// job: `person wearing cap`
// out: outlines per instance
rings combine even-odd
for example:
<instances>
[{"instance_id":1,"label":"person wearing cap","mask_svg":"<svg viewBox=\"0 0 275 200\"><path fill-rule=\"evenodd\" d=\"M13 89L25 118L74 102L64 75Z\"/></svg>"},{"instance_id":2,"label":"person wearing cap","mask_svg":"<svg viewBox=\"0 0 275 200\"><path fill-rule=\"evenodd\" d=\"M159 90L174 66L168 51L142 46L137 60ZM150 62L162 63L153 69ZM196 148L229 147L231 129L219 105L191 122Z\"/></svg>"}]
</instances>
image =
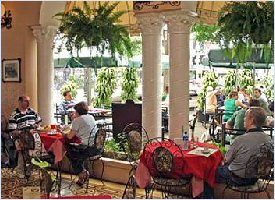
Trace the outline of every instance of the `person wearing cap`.
<instances>
[{"instance_id":1,"label":"person wearing cap","mask_svg":"<svg viewBox=\"0 0 275 200\"><path fill-rule=\"evenodd\" d=\"M33 129L39 126L40 122L42 121L40 117L37 112L33 109L29 107L30 103L30 99L29 97L24 95L25 96L20 96L18 99L18 108L15 109L12 113L9 119L8 124L8 129L10 136L14 138L19 138L17 136L20 134L24 134L24 132L22 132L28 128ZM23 169L24 169L23 154L21 145L18 139L14 141L13 139L10 141L14 142L14 147L15 147L18 153L18 160L16 170L17 173L20 178L24 178ZM12 161L11 160L10 165L16 165L16 161ZM10 167L14 167L16 166L12 166Z\"/></svg>"}]
</instances>

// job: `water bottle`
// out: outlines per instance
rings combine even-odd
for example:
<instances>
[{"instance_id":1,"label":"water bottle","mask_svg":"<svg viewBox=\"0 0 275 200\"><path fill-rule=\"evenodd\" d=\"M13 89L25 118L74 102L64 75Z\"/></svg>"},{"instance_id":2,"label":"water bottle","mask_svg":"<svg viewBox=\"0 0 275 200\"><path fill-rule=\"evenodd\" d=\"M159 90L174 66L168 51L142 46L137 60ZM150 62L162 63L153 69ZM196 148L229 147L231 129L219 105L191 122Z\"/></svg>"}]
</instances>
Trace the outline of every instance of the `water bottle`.
<instances>
[{"instance_id":1,"label":"water bottle","mask_svg":"<svg viewBox=\"0 0 275 200\"><path fill-rule=\"evenodd\" d=\"M68 124L69 119L67 113L65 116L65 125L69 125Z\"/></svg>"},{"instance_id":2,"label":"water bottle","mask_svg":"<svg viewBox=\"0 0 275 200\"><path fill-rule=\"evenodd\" d=\"M183 149L186 150L188 149L188 145L189 137L186 131L183 133Z\"/></svg>"}]
</instances>

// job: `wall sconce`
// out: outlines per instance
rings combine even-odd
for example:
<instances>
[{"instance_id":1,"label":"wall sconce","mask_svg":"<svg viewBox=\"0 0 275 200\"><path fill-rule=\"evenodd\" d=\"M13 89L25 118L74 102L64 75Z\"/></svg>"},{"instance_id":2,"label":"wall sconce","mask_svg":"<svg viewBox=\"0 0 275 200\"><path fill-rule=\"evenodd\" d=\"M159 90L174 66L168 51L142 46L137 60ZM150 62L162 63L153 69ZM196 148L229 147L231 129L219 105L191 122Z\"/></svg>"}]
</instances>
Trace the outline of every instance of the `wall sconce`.
<instances>
[{"instance_id":1,"label":"wall sconce","mask_svg":"<svg viewBox=\"0 0 275 200\"><path fill-rule=\"evenodd\" d=\"M1 2L1 10L2 14L1 19L1 27L7 27L5 28L10 29L12 26L12 20L11 11L9 10L6 11L5 7Z\"/></svg>"}]
</instances>

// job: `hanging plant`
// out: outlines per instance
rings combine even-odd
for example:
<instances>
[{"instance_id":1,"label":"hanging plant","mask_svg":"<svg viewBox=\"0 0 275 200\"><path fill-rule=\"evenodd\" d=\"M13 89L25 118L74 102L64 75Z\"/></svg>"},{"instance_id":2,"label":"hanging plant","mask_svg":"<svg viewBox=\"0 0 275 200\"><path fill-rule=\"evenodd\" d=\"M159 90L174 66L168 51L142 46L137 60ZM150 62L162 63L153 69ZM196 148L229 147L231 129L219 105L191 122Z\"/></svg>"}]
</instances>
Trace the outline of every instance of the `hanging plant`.
<instances>
[{"instance_id":1,"label":"hanging plant","mask_svg":"<svg viewBox=\"0 0 275 200\"><path fill-rule=\"evenodd\" d=\"M273 19L274 15L274 3L271 1L262 2L254 1L246 1L242 2L227 2L225 6L220 10L218 18L218 25L220 26L219 35L223 37L226 41L233 41L233 43L246 43L248 42L256 44L264 44L268 43L272 40L273 41L274 30L273 27L274 23Z\"/></svg>"},{"instance_id":2,"label":"hanging plant","mask_svg":"<svg viewBox=\"0 0 275 200\"><path fill-rule=\"evenodd\" d=\"M202 111L204 110L204 104L206 96L208 86L212 86L214 90L218 85L218 76L214 73L216 72L209 71L211 72L206 72L203 76L203 88L201 92L199 93L197 101L198 105L198 109Z\"/></svg>"},{"instance_id":3,"label":"hanging plant","mask_svg":"<svg viewBox=\"0 0 275 200\"><path fill-rule=\"evenodd\" d=\"M83 10L78 7L74 6L72 10L68 11L62 12L57 13L54 17L61 22L58 31L58 35L62 41L61 45L65 45L66 49L73 54L73 50L78 51L85 46L89 48L94 47L103 55L106 50L114 57L116 52L120 55L127 55L128 57L132 57L132 47L130 38L129 33L126 27L119 24L120 20L118 19L127 11L123 11L115 12L116 8L119 2L111 3L113 2L98 2L98 7L94 9L91 9L89 4L85 0L83 3Z\"/></svg>"},{"instance_id":4,"label":"hanging plant","mask_svg":"<svg viewBox=\"0 0 275 200\"><path fill-rule=\"evenodd\" d=\"M274 38L273 39L274 31L274 3L271 1L262 2L254 1L249 1L239 2L233 1L235 2L227 2L224 6L219 13L218 20L219 29L217 35L220 41L221 47L229 48L231 46L237 59L239 63L243 63L247 61L251 56L252 47L259 47L259 44L264 44L264 46L270 48L264 48L264 53L266 56L266 62L270 62L270 57L269 55L273 54L274 48L273 44Z\"/></svg>"},{"instance_id":5,"label":"hanging plant","mask_svg":"<svg viewBox=\"0 0 275 200\"><path fill-rule=\"evenodd\" d=\"M95 105L93 106L97 107L110 106L112 102L112 95L116 86L116 76L115 69L111 68L102 68L98 76L97 82L96 93L97 91L97 96L95 100Z\"/></svg>"},{"instance_id":6,"label":"hanging plant","mask_svg":"<svg viewBox=\"0 0 275 200\"><path fill-rule=\"evenodd\" d=\"M135 100L133 101L137 100L137 90L139 81L138 78L138 72L137 68L126 68L123 73L122 91L121 99L124 101L129 100L127 99Z\"/></svg>"},{"instance_id":7,"label":"hanging plant","mask_svg":"<svg viewBox=\"0 0 275 200\"><path fill-rule=\"evenodd\" d=\"M216 34L219 29L220 28L216 25L211 25L205 24L197 23L192 26L192 30L195 34L196 41L201 42L203 43L209 41L207 42L218 43Z\"/></svg>"}]
</instances>

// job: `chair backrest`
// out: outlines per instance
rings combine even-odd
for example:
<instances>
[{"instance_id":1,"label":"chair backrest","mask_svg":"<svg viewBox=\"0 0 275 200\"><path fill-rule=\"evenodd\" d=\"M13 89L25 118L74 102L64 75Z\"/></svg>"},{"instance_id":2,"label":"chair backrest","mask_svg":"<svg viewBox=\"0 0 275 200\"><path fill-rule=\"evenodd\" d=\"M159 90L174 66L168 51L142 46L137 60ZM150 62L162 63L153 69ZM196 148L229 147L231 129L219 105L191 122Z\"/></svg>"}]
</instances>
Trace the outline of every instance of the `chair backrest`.
<instances>
[{"instance_id":1,"label":"chair backrest","mask_svg":"<svg viewBox=\"0 0 275 200\"><path fill-rule=\"evenodd\" d=\"M226 123L224 123L222 124L221 137L221 142L222 146L225 146L225 141L226 135L231 135L238 136L242 135L247 131L243 129L230 129L226 128Z\"/></svg>"},{"instance_id":2,"label":"chair backrest","mask_svg":"<svg viewBox=\"0 0 275 200\"><path fill-rule=\"evenodd\" d=\"M274 127L264 127L262 128L264 132L269 132L269 136L273 139L274 131Z\"/></svg>"},{"instance_id":3,"label":"chair backrest","mask_svg":"<svg viewBox=\"0 0 275 200\"><path fill-rule=\"evenodd\" d=\"M144 144L146 144L149 139L146 131L140 124L136 123L130 123L123 129L122 136L124 138L123 145L124 151L126 152L128 159L130 162L134 162L138 160L140 155L141 150L142 151Z\"/></svg>"},{"instance_id":4,"label":"chair backrest","mask_svg":"<svg viewBox=\"0 0 275 200\"><path fill-rule=\"evenodd\" d=\"M259 150L257 154L251 156L248 161L246 167L245 175L246 177L250 177L254 174L256 178L261 179L269 180L268 182L270 181L272 170L274 166L274 147L272 143L270 142L269 142L262 144L259 148Z\"/></svg>"},{"instance_id":5,"label":"chair backrest","mask_svg":"<svg viewBox=\"0 0 275 200\"><path fill-rule=\"evenodd\" d=\"M101 150L103 153L104 149L104 146L106 138L106 132L103 128L99 128L96 133L95 137L94 144L95 145L97 149Z\"/></svg>"},{"instance_id":6,"label":"chair backrest","mask_svg":"<svg viewBox=\"0 0 275 200\"><path fill-rule=\"evenodd\" d=\"M161 137L157 137L149 140L144 149L145 150L151 152L153 151L152 156L153 161L155 170L151 175L154 177L171 178L179 178L185 176L181 173L182 174L176 174L176 172L182 172L184 167L184 157L183 153L182 148L178 145L172 140L165 138L163 141Z\"/></svg>"},{"instance_id":7,"label":"chair backrest","mask_svg":"<svg viewBox=\"0 0 275 200\"><path fill-rule=\"evenodd\" d=\"M167 175L172 173L173 171L173 157L172 153L166 148L161 146L159 147L158 147L154 150L153 155L154 165L156 170L158 174L158 176L163 177L163 178L168 176Z\"/></svg>"}]
</instances>

